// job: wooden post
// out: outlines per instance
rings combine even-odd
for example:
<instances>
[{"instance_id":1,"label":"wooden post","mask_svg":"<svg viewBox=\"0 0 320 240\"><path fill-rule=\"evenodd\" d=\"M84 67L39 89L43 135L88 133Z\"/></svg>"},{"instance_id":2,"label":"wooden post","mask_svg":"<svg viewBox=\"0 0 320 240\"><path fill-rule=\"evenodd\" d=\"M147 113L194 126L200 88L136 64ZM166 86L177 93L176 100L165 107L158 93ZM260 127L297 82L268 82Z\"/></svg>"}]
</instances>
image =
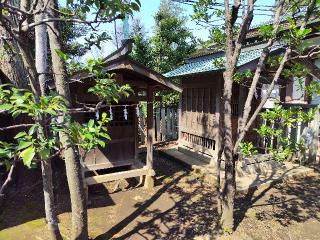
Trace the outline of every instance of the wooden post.
<instances>
[{"instance_id":1,"label":"wooden post","mask_svg":"<svg viewBox=\"0 0 320 240\"><path fill-rule=\"evenodd\" d=\"M167 118L166 127L166 139L171 140L171 119L172 121L171 116L171 110L168 106L166 109L166 120Z\"/></svg>"},{"instance_id":2,"label":"wooden post","mask_svg":"<svg viewBox=\"0 0 320 240\"><path fill-rule=\"evenodd\" d=\"M214 111L215 117L215 124L217 131L215 138L214 137L215 143L215 149L213 155L215 157L211 158L210 165L212 166L216 166L219 151L222 146L221 147L222 138L222 134L221 117L222 119L221 106L222 102L221 101L221 92L223 91L219 91L222 89L221 82L220 80L217 85L217 90L215 90L215 94L213 96L215 96L215 99L211 98L211 105L214 104L215 108L215 113ZM211 93L210 96L212 96L213 95ZM213 91L213 89L210 90Z\"/></svg>"},{"instance_id":3,"label":"wooden post","mask_svg":"<svg viewBox=\"0 0 320 240\"><path fill-rule=\"evenodd\" d=\"M166 120L165 111L165 107L164 109L162 105L161 110L161 134L162 138L161 136L161 141L163 141L167 140L166 137Z\"/></svg>"},{"instance_id":4,"label":"wooden post","mask_svg":"<svg viewBox=\"0 0 320 240\"><path fill-rule=\"evenodd\" d=\"M161 141L160 130L160 108L157 108L156 115L156 128L157 138L156 140L160 142Z\"/></svg>"},{"instance_id":5,"label":"wooden post","mask_svg":"<svg viewBox=\"0 0 320 240\"><path fill-rule=\"evenodd\" d=\"M147 93L147 141L146 146L147 146L146 167L150 170L150 174L147 174L145 180L145 185L144 183L145 188L151 188L155 185L154 184L153 178L151 173L153 168L153 134L154 130L153 125L153 105L154 97L153 88L150 86L148 86Z\"/></svg>"},{"instance_id":6,"label":"wooden post","mask_svg":"<svg viewBox=\"0 0 320 240\"><path fill-rule=\"evenodd\" d=\"M138 154L139 140L139 128L140 122L139 120L140 116L137 116L135 113L134 116L134 138L135 144L134 155L135 161L138 160L139 156ZM138 105L137 104L136 108L139 108L139 103L138 101L137 103ZM135 108L134 111L137 111Z\"/></svg>"}]
</instances>

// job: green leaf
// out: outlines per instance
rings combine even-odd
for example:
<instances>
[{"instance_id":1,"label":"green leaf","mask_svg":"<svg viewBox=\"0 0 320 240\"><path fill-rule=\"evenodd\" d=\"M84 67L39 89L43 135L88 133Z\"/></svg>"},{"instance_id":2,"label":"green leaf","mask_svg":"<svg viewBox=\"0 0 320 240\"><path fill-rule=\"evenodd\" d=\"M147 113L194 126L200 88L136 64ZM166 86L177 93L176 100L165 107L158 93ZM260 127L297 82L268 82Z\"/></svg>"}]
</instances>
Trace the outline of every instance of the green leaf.
<instances>
[{"instance_id":1,"label":"green leaf","mask_svg":"<svg viewBox=\"0 0 320 240\"><path fill-rule=\"evenodd\" d=\"M105 142L101 140L99 140L97 141L100 146L104 148L105 146Z\"/></svg>"},{"instance_id":2,"label":"green leaf","mask_svg":"<svg viewBox=\"0 0 320 240\"><path fill-rule=\"evenodd\" d=\"M36 124L35 124L30 128L28 133L30 134L28 135L33 135L37 130L39 126Z\"/></svg>"},{"instance_id":3,"label":"green leaf","mask_svg":"<svg viewBox=\"0 0 320 240\"><path fill-rule=\"evenodd\" d=\"M17 139L25 136L28 134L25 132L19 132L14 138Z\"/></svg>"},{"instance_id":4,"label":"green leaf","mask_svg":"<svg viewBox=\"0 0 320 240\"><path fill-rule=\"evenodd\" d=\"M30 146L20 153L20 157L22 158L24 165L27 165L25 166L30 167L33 159L35 155L35 148L31 146Z\"/></svg>"},{"instance_id":5,"label":"green leaf","mask_svg":"<svg viewBox=\"0 0 320 240\"><path fill-rule=\"evenodd\" d=\"M49 109L44 110L51 115L56 116L57 114L57 112L52 109L48 108Z\"/></svg>"},{"instance_id":6,"label":"green leaf","mask_svg":"<svg viewBox=\"0 0 320 240\"><path fill-rule=\"evenodd\" d=\"M94 120L92 119L90 119L88 123L88 128L92 128L94 125Z\"/></svg>"},{"instance_id":7,"label":"green leaf","mask_svg":"<svg viewBox=\"0 0 320 240\"><path fill-rule=\"evenodd\" d=\"M18 151L26 148L30 146L31 144L32 146L32 142L21 141L18 146L16 150Z\"/></svg>"},{"instance_id":8,"label":"green leaf","mask_svg":"<svg viewBox=\"0 0 320 240\"><path fill-rule=\"evenodd\" d=\"M9 151L6 149L0 149L0 158L6 157L7 156Z\"/></svg>"},{"instance_id":9,"label":"green leaf","mask_svg":"<svg viewBox=\"0 0 320 240\"><path fill-rule=\"evenodd\" d=\"M55 51L59 57L62 61L67 61L69 57L67 57L69 56L60 50L62 49L55 49Z\"/></svg>"},{"instance_id":10,"label":"green leaf","mask_svg":"<svg viewBox=\"0 0 320 240\"><path fill-rule=\"evenodd\" d=\"M89 140L93 140L93 135L89 133L88 133L83 136Z\"/></svg>"},{"instance_id":11,"label":"green leaf","mask_svg":"<svg viewBox=\"0 0 320 240\"><path fill-rule=\"evenodd\" d=\"M12 105L10 104L4 104L0 105L0 111L6 111L11 109L12 107Z\"/></svg>"},{"instance_id":12,"label":"green leaf","mask_svg":"<svg viewBox=\"0 0 320 240\"><path fill-rule=\"evenodd\" d=\"M39 154L42 160L45 160L49 158L50 150L47 148L42 149L39 153Z\"/></svg>"},{"instance_id":13,"label":"green leaf","mask_svg":"<svg viewBox=\"0 0 320 240\"><path fill-rule=\"evenodd\" d=\"M1 14L4 16L8 16L9 14L8 8L7 10L6 8L1 10Z\"/></svg>"},{"instance_id":14,"label":"green leaf","mask_svg":"<svg viewBox=\"0 0 320 240\"><path fill-rule=\"evenodd\" d=\"M131 6L134 11L139 11L140 7L138 4L133 2L132 4L131 2Z\"/></svg>"},{"instance_id":15,"label":"green leaf","mask_svg":"<svg viewBox=\"0 0 320 240\"><path fill-rule=\"evenodd\" d=\"M21 113L21 111L19 110L14 111L12 114L13 119L14 118L18 117Z\"/></svg>"}]
</instances>

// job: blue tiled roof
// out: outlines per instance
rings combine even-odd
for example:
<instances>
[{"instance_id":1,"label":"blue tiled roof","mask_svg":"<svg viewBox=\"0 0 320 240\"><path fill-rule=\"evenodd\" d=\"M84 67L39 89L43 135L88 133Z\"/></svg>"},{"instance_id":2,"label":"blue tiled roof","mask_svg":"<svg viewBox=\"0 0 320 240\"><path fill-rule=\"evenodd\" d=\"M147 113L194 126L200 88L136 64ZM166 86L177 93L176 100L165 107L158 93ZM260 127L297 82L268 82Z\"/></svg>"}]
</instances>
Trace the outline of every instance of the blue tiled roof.
<instances>
[{"instance_id":1,"label":"blue tiled roof","mask_svg":"<svg viewBox=\"0 0 320 240\"><path fill-rule=\"evenodd\" d=\"M199 57L192 59L188 60L184 65L182 65L175 69L163 75L169 78L182 76L192 74L208 72L214 71L223 70L224 68L223 64L216 64L225 62L225 57L223 52L218 52L220 53L215 53L210 55ZM263 48L257 48L259 49L247 50L243 50L240 55L237 65L239 67L252 61L260 57L262 52ZM276 47L271 50L274 51L281 47Z\"/></svg>"}]
</instances>

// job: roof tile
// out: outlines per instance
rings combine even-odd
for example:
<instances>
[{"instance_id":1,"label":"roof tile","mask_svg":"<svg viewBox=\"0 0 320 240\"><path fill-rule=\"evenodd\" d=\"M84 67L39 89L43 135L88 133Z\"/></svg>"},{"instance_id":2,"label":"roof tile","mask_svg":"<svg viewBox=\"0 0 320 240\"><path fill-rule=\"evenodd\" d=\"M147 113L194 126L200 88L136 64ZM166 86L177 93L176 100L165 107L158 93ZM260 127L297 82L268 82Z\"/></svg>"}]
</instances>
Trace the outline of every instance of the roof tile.
<instances>
[{"instance_id":1,"label":"roof tile","mask_svg":"<svg viewBox=\"0 0 320 240\"><path fill-rule=\"evenodd\" d=\"M192 74L209 72L214 71L222 70L225 68L221 64L217 64L217 62L224 62L225 58L224 53L219 53L205 56L197 58L194 58L184 64L173 70L163 75L170 78L188 75ZM259 48L257 49L249 50L241 52L237 65L239 67L252 61L260 57L262 52L263 48ZM274 51L280 47L276 47L271 50Z\"/></svg>"}]
</instances>

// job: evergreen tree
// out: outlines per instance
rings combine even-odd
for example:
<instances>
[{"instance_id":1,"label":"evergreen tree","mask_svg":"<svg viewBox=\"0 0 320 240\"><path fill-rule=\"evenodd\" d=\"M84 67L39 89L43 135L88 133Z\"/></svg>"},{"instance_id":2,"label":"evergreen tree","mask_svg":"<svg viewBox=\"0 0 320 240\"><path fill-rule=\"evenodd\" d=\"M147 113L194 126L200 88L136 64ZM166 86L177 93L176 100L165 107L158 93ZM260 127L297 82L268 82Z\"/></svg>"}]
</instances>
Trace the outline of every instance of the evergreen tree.
<instances>
[{"instance_id":1,"label":"evergreen tree","mask_svg":"<svg viewBox=\"0 0 320 240\"><path fill-rule=\"evenodd\" d=\"M131 57L138 62L150 68L153 68L153 59L151 54L151 50L152 48L150 39L146 37L146 33L145 33L144 29L139 20L138 20L133 24L132 38L134 41L133 49L132 50Z\"/></svg>"},{"instance_id":2,"label":"evergreen tree","mask_svg":"<svg viewBox=\"0 0 320 240\"><path fill-rule=\"evenodd\" d=\"M154 63L154 69L161 73L165 73L175 68L182 63L185 58L189 57L191 53L195 51L195 39L189 29L185 25L186 21L186 17L182 15L182 10L179 5L175 4L170 0L161 0L160 7L154 18L156 27L155 28L155 34L151 40L153 48L152 54Z\"/></svg>"},{"instance_id":3,"label":"evergreen tree","mask_svg":"<svg viewBox=\"0 0 320 240\"><path fill-rule=\"evenodd\" d=\"M150 68L163 74L175 68L183 62L185 58L189 57L196 49L196 41L189 29L185 25L187 18L182 15L182 9L176 4L169 0L162 0L158 11L154 17L155 21L155 30L153 36L149 39L143 29L143 26L138 22L134 25L132 37L134 41L133 51L131 55L132 58ZM179 101L179 94L171 91L162 91L161 94L164 105L177 105Z\"/></svg>"}]
</instances>

